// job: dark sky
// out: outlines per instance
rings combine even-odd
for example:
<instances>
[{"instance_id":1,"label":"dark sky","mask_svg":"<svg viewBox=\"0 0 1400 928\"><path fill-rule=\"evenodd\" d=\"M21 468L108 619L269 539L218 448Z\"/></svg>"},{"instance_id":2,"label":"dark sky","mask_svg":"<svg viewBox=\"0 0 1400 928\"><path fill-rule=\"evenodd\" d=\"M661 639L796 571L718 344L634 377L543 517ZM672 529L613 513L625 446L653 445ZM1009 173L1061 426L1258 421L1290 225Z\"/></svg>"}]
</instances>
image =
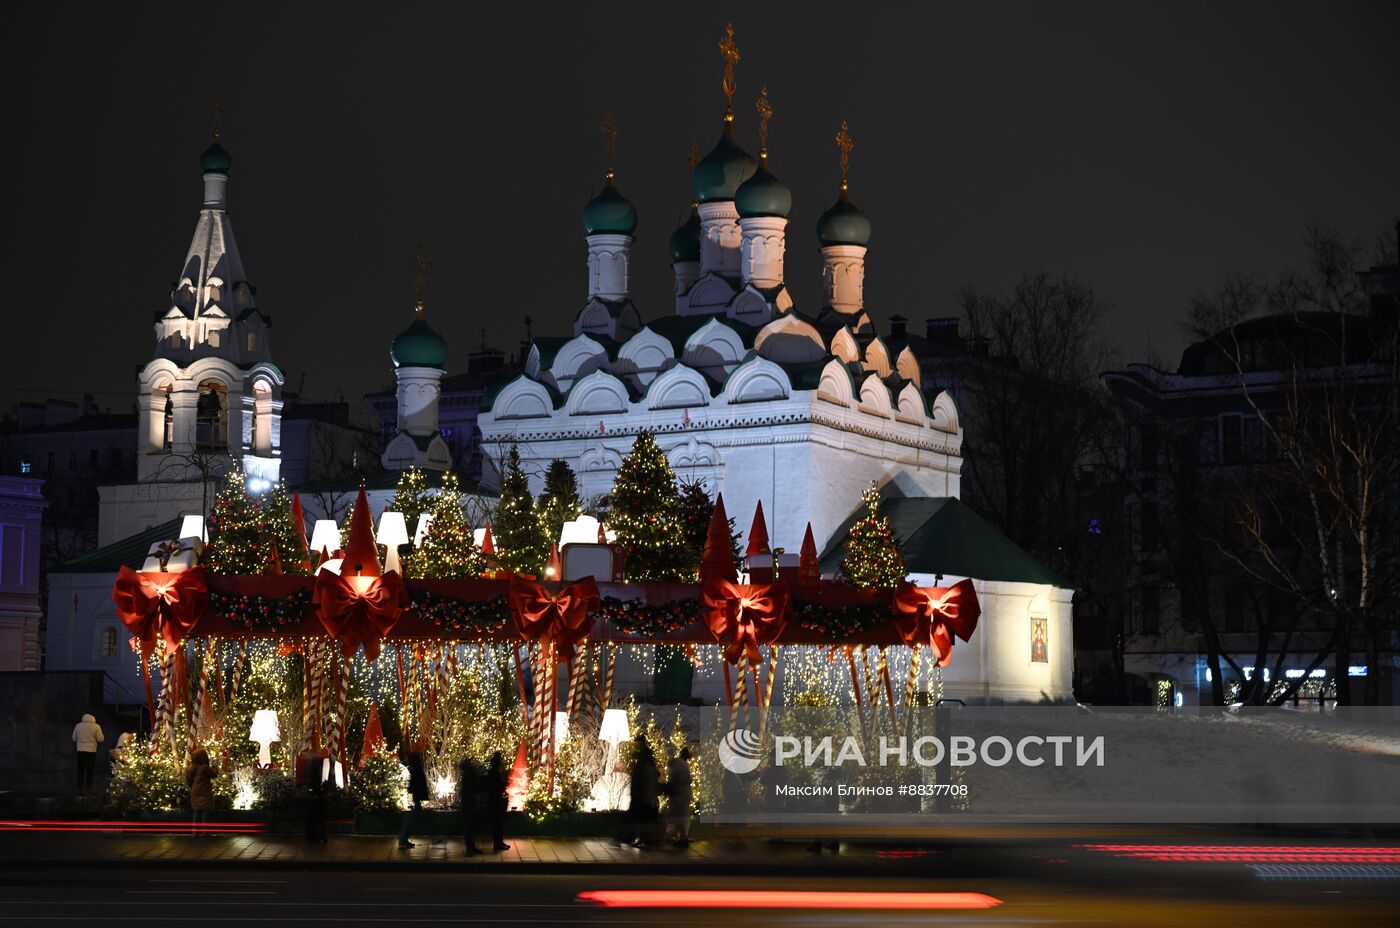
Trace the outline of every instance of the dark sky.
<instances>
[{"instance_id":1,"label":"dark sky","mask_svg":"<svg viewBox=\"0 0 1400 928\"><path fill-rule=\"evenodd\" d=\"M1373 235L1400 211L1400 4L1383 3L807 4L685 5L556 5L378 4L181 4L24 5L9 12L3 39L4 301L7 340L0 403L93 391L104 406L130 408L136 367L150 355L152 318L179 272L200 204L199 154L209 141L209 99L225 98L224 142L235 158L229 200L242 255L263 309L274 317L274 357L309 397L356 396L390 379L387 342L411 318L413 243L425 240L434 261L428 315L449 341L456 370L485 327L493 344L513 349L530 314L537 334L561 334L585 298L585 253L578 211L602 181L601 116L616 112L619 186L640 211L632 292L647 318L672 311L666 238L688 209L688 146L714 144L723 107L716 42L731 14L741 52L736 103L740 141L757 150L753 100L766 83L775 109L770 138L773 170L794 189L787 276L799 308L814 312L819 291L815 220L837 193L836 128L846 118L855 139L851 195L873 219L866 299L874 318L954 315L959 285L1005 290L1023 269L1073 272L1113 304L1109 334L1126 360L1180 351L1178 325L1187 298L1233 270L1275 271L1299 259L1302 224L1321 219L1349 235Z\"/></svg>"}]
</instances>

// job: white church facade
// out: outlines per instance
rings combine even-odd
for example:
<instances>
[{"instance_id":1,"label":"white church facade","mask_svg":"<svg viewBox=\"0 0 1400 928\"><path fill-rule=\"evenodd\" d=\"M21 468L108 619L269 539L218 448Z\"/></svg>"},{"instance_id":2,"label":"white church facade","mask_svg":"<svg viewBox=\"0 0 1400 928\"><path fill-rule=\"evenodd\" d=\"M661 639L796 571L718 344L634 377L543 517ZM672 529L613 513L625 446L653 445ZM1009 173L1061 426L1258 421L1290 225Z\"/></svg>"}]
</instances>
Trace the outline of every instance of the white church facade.
<instances>
[{"instance_id":1,"label":"white church facade","mask_svg":"<svg viewBox=\"0 0 1400 928\"><path fill-rule=\"evenodd\" d=\"M864 278L872 224L850 199L847 174L851 141L842 124L840 193L815 230L822 257L822 304L809 312L795 305L784 272L792 194L768 168L766 97L756 160L736 142L732 107L727 107L719 143L694 166L692 215L669 239L675 287L665 312L648 319L640 311L629 284L638 213L619 191L611 166L602 192L583 208L588 291L569 334L532 340L519 373L486 395L476 421L493 457L514 443L538 492L550 461L561 458L575 470L585 500L607 495L637 434L649 430L666 452L678 477L721 493L741 530L761 502L772 545L796 553L809 522L827 574L833 572L847 524L873 481L892 502L914 579L931 585L972 578L985 609L977 632L945 674L946 695L976 702L1072 700L1073 644L1069 589L959 503L964 426L950 394L925 390L918 360L900 338L882 338L864 304ZM240 259L226 205L231 159L216 137L202 159L204 195L194 238L169 303L155 315L153 353L137 377L139 479L133 484L101 487L100 549L51 574L48 619L51 668L104 668L129 689L137 686L136 665L122 649L110 597L112 575L186 514L206 512L221 474L236 461L256 488L281 479L283 373L273 360L269 325ZM383 473L371 481L371 505L376 514L389 502L398 473L413 465L441 475L453 460L438 426L441 388L451 352L426 318L421 292L413 320L392 342L398 425L382 451ZM303 493L308 519L344 516L318 510L316 497ZM489 487L471 501L477 512L491 504ZM635 685L644 686L645 668L633 668Z\"/></svg>"}]
</instances>

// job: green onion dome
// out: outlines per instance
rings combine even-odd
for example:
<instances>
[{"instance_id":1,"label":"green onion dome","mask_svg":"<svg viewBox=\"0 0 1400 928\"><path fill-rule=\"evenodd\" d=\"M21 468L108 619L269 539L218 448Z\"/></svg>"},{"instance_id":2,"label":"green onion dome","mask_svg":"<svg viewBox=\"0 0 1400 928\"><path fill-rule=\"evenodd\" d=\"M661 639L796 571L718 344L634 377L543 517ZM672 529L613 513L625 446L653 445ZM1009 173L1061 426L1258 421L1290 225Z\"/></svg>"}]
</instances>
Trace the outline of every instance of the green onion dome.
<instances>
[{"instance_id":1,"label":"green onion dome","mask_svg":"<svg viewBox=\"0 0 1400 928\"><path fill-rule=\"evenodd\" d=\"M669 251L673 264L683 262L699 262L701 252L701 226L698 211L692 207L688 220L673 232L669 241Z\"/></svg>"},{"instance_id":2,"label":"green onion dome","mask_svg":"<svg viewBox=\"0 0 1400 928\"><path fill-rule=\"evenodd\" d=\"M216 140L201 154L201 160L203 173L214 173L227 174L231 167L232 159L230 154Z\"/></svg>"},{"instance_id":3,"label":"green onion dome","mask_svg":"<svg viewBox=\"0 0 1400 928\"><path fill-rule=\"evenodd\" d=\"M738 189L755 171L755 160L732 139L732 124L727 123L724 132L715 147L696 165L692 177L694 196L701 202L733 200Z\"/></svg>"},{"instance_id":4,"label":"green onion dome","mask_svg":"<svg viewBox=\"0 0 1400 928\"><path fill-rule=\"evenodd\" d=\"M792 194L789 188L760 165L750 179L743 183L738 189L735 195L735 205L740 217L780 217L785 218L789 215L792 204Z\"/></svg>"},{"instance_id":5,"label":"green onion dome","mask_svg":"<svg viewBox=\"0 0 1400 928\"><path fill-rule=\"evenodd\" d=\"M391 345L391 358L396 368L405 367L421 367L444 368L447 358L447 347L445 341L423 318L420 302L418 317L404 330L395 337Z\"/></svg>"},{"instance_id":6,"label":"green onion dome","mask_svg":"<svg viewBox=\"0 0 1400 928\"><path fill-rule=\"evenodd\" d=\"M617 191L610 171L608 182L601 192L586 204L583 210L583 222L586 235L601 234L609 234L632 235L637 225L637 213L632 204Z\"/></svg>"},{"instance_id":7,"label":"green onion dome","mask_svg":"<svg viewBox=\"0 0 1400 928\"><path fill-rule=\"evenodd\" d=\"M852 245L867 246L871 237L872 227L869 219L861 210L849 201L844 193L837 202L820 216L817 226L818 238L823 246L834 245Z\"/></svg>"}]
</instances>

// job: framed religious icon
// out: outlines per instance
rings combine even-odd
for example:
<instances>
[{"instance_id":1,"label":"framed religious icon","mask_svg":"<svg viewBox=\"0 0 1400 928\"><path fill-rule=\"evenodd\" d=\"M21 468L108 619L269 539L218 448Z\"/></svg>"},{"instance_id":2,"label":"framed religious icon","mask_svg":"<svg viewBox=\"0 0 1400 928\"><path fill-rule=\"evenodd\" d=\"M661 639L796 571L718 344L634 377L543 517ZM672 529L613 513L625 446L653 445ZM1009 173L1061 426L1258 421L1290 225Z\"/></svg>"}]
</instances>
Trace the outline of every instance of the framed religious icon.
<instances>
[{"instance_id":1,"label":"framed religious icon","mask_svg":"<svg viewBox=\"0 0 1400 928\"><path fill-rule=\"evenodd\" d=\"M1048 618L1032 616L1031 621L1031 646L1030 650L1032 663L1048 663Z\"/></svg>"}]
</instances>

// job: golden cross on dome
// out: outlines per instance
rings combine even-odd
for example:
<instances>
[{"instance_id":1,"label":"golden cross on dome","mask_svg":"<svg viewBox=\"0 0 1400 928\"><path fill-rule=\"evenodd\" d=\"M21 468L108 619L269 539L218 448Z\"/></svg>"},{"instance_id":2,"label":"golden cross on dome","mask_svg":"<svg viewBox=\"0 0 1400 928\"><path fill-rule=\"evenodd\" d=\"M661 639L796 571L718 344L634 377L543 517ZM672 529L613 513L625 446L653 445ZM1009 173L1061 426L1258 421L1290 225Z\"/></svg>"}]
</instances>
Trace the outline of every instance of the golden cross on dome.
<instances>
[{"instance_id":1,"label":"golden cross on dome","mask_svg":"<svg viewBox=\"0 0 1400 928\"><path fill-rule=\"evenodd\" d=\"M768 123L773 114L773 110L768 98L768 91L764 85L755 106L759 116L760 156L761 161L766 164L767 158L767 147Z\"/></svg>"},{"instance_id":2,"label":"golden cross on dome","mask_svg":"<svg viewBox=\"0 0 1400 928\"><path fill-rule=\"evenodd\" d=\"M736 89L734 68L740 60L740 52L734 41L734 31L732 23L727 24L725 37L717 44L725 60L723 84L723 90L727 98L726 111L726 122L732 122L733 116L732 102Z\"/></svg>"},{"instance_id":3,"label":"golden cross on dome","mask_svg":"<svg viewBox=\"0 0 1400 928\"><path fill-rule=\"evenodd\" d=\"M847 122L843 120L835 139L840 152L841 190L844 195L848 188L848 177L850 158L850 153L855 145L848 129Z\"/></svg>"},{"instance_id":4,"label":"golden cross on dome","mask_svg":"<svg viewBox=\"0 0 1400 928\"><path fill-rule=\"evenodd\" d=\"M419 241L414 255L410 258L410 262L415 269L416 310L417 316L422 319L424 312L424 297L428 273L432 266L431 260L426 257L424 244Z\"/></svg>"},{"instance_id":5,"label":"golden cross on dome","mask_svg":"<svg viewBox=\"0 0 1400 928\"><path fill-rule=\"evenodd\" d=\"M219 142L221 135L221 116L224 104L221 98L217 97L211 103L213 122L213 128L212 137L214 142Z\"/></svg>"},{"instance_id":6,"label":"golden cross on dome","mask_svg":"<svg viewBox=\"0 0 1400 928\"><path fill-rule=\"evenodd\" d=\"M614 160L615 144L618 132L612 113L608 112L600 125L600 129L605 139L605 149L608 181L611 185L615 177Z\"/></svg>"}]
</instances>

